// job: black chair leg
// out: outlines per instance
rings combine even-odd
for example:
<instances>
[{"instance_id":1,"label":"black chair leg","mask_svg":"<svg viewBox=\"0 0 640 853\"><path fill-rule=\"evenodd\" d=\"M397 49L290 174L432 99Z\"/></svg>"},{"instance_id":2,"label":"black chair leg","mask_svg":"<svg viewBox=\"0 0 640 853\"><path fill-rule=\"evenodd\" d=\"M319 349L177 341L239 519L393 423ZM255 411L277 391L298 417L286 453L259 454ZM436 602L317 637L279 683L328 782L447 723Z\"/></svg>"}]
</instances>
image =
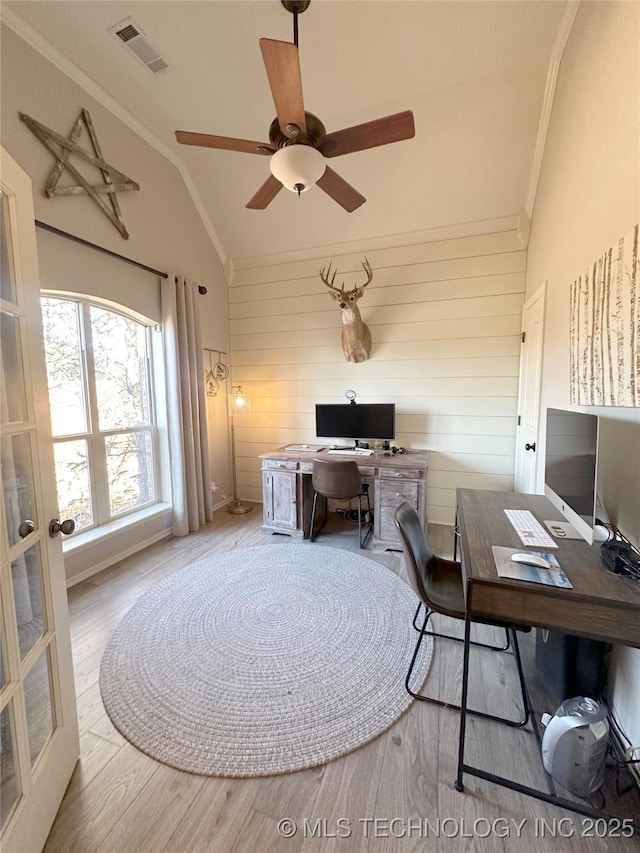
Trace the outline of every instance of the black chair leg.
<instances>
[{"instance_id":1,"label":"black chair leg","mask_svg":"<svg viewBox=\"0 0 640 853\"><path fill-rule=\"evenodd\" d=\"M367 498L367 507L369 518L368 526L363 539L362 534L362 528L361 524L362 510L361 501L362 495L358 495L359 531L359 536L360 548L364 550L368 539L373 529L373 517L371 511L369 492L367 487L363 493Z\"/></svg>"},{"instance_id":2,"label":"black chair leg","mask_svg":"<svg viewBox=\"0 0 640 853\"><path fill-rule=\"evenodd\" d=\"M467 708L467 713L482 718L505 724L511 727L518 728L525 726L528 722L530 717L530 708L516 633L512 630L514 650L520 683L524 712L524 717L517 721ZM413 691L410 686L410 682L421 645L425 636L429 633L426 628L432 611L425 607L425 615L414 650L405 681L405 686L408 693L417 700L431 703L444 708L460 711L462 706L450 703ZM420 602L414 618L415 623L422 602Z\"/></svg>"},{"instance_id":3,"label":"black chair leg","mask_svg":"<svg viewBox=\"0 0 640 853\"><path fill-rule=\"evenodd\" d=\"M325 521L321 525L318 531L314 532L315 519L318 496L318 492L314 492L314 495L312 505L312 510L310 522L310 529L309 542L315 542L318 534L322 529L326 523L326 511L325 514Z\"/></svg>"},{"instance_id":4,"label":"black chair leg","mask_svg":"<svg viewBox=\"0 0 640 853\"><path fill-rule=\"evenodd\" d=\"M474 641L470 641L470 644L482 648L494 651L508 651L511 645L509 630L505 627L505 637L506 641L504 646L496 646L491 644ZM428 631L425 633L429 636L452 640L458 642L463 642L464 638L432 631ZM423 602L419 602L413 621L413 626L416 631L421 630L420 626L416 624L416 622L420 609L423 605Z\"/></svg>"},{"instance_id":5,"label":"black chair leg","mask_svg":"<svg viewBox=\"0 0 640 853\"><path fill-rule=\"evenodd\" d=\"M516 629L511 629L511 633L513 637L513 642L514 654L516 661L518 672L523 705L525 712L525 716L521 724L524 725L529 721L531 710L531 706L526 685L517 635Z\"/></svg>"}]
</instances>

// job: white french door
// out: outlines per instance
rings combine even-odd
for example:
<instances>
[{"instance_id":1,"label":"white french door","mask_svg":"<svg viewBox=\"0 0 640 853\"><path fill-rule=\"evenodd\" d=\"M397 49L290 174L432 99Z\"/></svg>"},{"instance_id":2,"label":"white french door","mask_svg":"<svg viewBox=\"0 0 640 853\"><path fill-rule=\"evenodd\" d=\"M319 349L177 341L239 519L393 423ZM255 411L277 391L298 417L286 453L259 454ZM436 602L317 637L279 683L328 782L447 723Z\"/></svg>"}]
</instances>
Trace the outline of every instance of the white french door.
<instances>
[{"instance_id":1,"label":"white french door","mask_svg":"<svg viewBox=\"0 0 640 853\"><path fill-rule=\"evenodd\" d=\"M60 539L56 534L57 502L42 333L33 204L29 177L2 147L0 181L0 437L2 493L0 499L1 590L0 625L0 724L2 773L0 779L1 846L4 853L37 853L42 849L79 755L79 745L63 556Z\"/></svg>"}]
</instances>

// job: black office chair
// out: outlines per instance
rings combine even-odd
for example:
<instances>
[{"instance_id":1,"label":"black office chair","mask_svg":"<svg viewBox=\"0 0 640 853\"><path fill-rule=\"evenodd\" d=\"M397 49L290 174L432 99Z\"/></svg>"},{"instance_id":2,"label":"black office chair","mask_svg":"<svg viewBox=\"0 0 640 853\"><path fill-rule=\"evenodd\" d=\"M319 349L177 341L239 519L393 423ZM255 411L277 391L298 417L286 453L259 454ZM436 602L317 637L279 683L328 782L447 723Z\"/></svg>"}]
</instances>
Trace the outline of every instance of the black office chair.
<instances>
[{"instance_id":1,"label":"black office chair","mask_svg":"<svg viewBox=\"0 0 640 853\"><path fill-rule=\"evenodd\" d=\"M314 532L315 519L318 495L328 498L339 500L345 500L358 499L358 529L360 548L364 548L368 538L373 528L373 516L371 510L369 494L369 483L363 483L361 475L356 462L352 460L333 460L315 459L313 463L312 478L312 484L314 491L310 528L310 541L314 543L320 530L326 522L326 512L324 522L318 531ZM366 496L369 521L363 539L362 520L362 496Z\"/></svg>"},{"instance_id":2,"label":"black office chair","mask_svg":"<svg viewBox=\"0 0 640 853\"><path fill-rule=\"evenodd\" d=\"M419 632L418 638L405 681L405 686L410 695L421 701L426 701L444 707L460 710L460 706L418 693L411 689L410 682L421 645L426 634L431 613L437 613L460 620L465 620L465 602L461 563L436 557L428 544L422 525L414 508L406 500L395 511L394 518L401 538L406 565L412 587L420 599L414 618L414 626ZM518 671L524 711L524 717L516 721L483 712L468 709L468 713L484 718L502 722L514 727L521 727L527 724L529 717L529 706L516 630L528 632L532 629L490 620L482 620L482 623L505 629L512 636L514 655ZM425 609L425 616L421 627L416 626L416 621L422 605ZM499 650L504 650L500 647L487 646Z\"/></svg>"}]
</instances>

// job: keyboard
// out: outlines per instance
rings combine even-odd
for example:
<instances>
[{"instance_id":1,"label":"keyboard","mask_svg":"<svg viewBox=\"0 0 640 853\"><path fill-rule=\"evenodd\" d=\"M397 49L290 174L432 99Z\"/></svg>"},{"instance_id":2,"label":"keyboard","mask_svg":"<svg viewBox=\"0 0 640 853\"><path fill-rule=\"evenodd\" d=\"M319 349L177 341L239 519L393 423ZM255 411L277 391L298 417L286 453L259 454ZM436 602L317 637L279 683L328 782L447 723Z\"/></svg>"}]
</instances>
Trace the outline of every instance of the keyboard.
<instances>
[{"instance_id":1,"label":"keyboard","mask_svg":"<svg viewBox=\"0 0 640 853\"><path fill-rule=\"evenodd\" d=\"M505 509L504 511L514 529L525 546L530 546L548 548L557 548L558 546L553 539L536 519L530 511L526 510L517 510Z\"/></svg>"},{"instance_id":2,"label":"keyboard","mask_svg":"<svg viewBox=\"0 0 640 853\"><path fill-rule=\"evenodd\" d=\"M368 456L373 455L374 451L370 449L359 448L351 449L331 449L327 451L328 454L335 455L346 455L353 456L351 455L362 456Z\"/></svg>"}]
</instances>

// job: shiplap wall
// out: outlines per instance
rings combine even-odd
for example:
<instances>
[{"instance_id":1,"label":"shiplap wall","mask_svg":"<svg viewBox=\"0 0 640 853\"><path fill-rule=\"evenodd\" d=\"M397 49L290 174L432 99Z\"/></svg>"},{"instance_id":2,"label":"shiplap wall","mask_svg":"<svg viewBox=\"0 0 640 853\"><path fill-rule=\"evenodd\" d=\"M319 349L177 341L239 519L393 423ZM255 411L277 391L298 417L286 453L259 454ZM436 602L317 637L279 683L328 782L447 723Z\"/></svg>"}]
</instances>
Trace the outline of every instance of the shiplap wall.
<instances>
[{"instance_id":1,"label":"shiplap wall","mask_svg":"<svg viewBox=\"0 0 640 853\"><path fill-rule=\"evenodd\" d=\"M524 299L526 255L515 228L490 233L366 250L375 276L358 304L373 338L371 359L361 364L349 364L342 353L340 312L317 273L330 259L338 270L336 285L344 281L347 289L364 280L362 252L326 255L287 262L250 264L235 269L229 288L232 379L251 399L251 414L235 421L238 492L243 499L262 501L259 454L289 443L315 443L315 402L345 402L345 389L355 389L359 402L396 402L396 445L431 450L426 514L431 522L451 524L454 520L455 490L460 487L512 490L522 304Z\"/></svg>"}]
</instances>

